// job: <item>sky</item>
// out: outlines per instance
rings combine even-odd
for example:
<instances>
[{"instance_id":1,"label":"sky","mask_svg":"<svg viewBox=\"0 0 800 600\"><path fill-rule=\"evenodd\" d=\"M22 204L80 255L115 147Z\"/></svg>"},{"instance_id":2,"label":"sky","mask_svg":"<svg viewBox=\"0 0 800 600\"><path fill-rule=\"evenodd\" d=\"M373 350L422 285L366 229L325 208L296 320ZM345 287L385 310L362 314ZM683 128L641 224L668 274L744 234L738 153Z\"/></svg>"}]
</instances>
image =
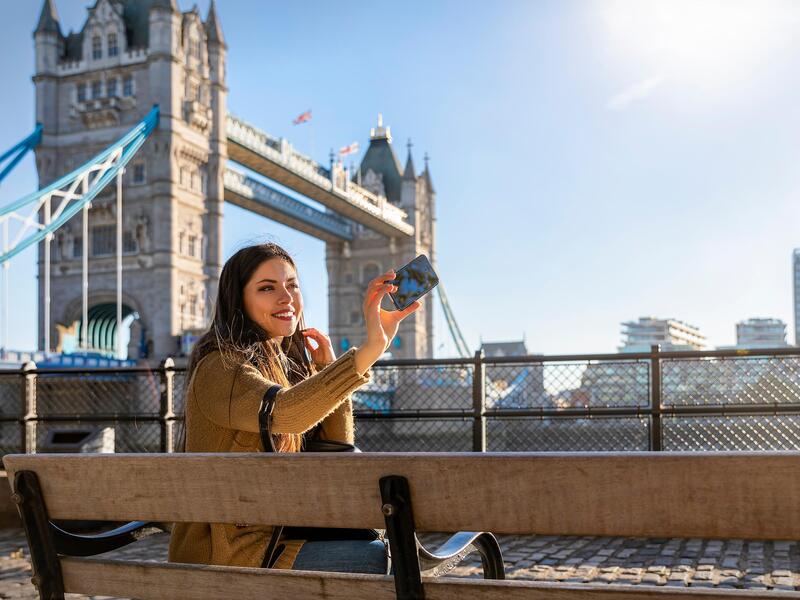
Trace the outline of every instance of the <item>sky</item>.
<instances>
[{"instance_id":1,"label":"sky","mask_svg":"<svg viewBox=\"0 0 800 600\"><path fill-rule=\"evenodd\" d=\"M218 11L228 46L229 110L327 165L329 150L359 141L363 153L379 112L391 128L396 152L404 165L409 137L418 168L426 151L437 196L437 269L466 342L524 340L531 354L613 352L621 343L621 323L643 316L678 319L700 327L712 346L735 344L735 322L756 316L784 320L793 343L791 252L800 241L800 3L774 0L507 0L491 3L474 0L325 2L260 0L217 0ZM34 125L33 31L42 2L0 0L3 109L0 113L0 152L28 134ZM226 258L245 243L268 238L284 245L298 261L309 326L327 329L327 283L322 242L231 206L225 206L224 245ZM34 253L30 250L11 261L9 348L32 349L36 338ZM0 186L0 206L36 189L38 180L30 156ZM64 31L82 27L88 0L55 0ZM455 354L440 310L436 309L436 356ZM311 108L312 122L294 127L291 120ZM197 3L205 16L209 0Z\"/></svg>"}]
</instances>

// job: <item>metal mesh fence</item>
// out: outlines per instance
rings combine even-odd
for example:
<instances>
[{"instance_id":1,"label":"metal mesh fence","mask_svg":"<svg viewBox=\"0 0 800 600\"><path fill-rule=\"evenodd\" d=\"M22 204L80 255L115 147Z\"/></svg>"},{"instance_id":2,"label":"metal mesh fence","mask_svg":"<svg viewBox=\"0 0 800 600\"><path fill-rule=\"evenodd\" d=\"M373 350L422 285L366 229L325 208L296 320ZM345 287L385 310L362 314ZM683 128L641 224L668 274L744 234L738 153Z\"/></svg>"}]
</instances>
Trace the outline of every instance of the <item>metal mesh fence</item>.
<instances>
[{"instance_id":1,"label":"metal mesh fence","mask_svg":"<svg viewBox=\"0 0 800 600\"><path fill-rule=\"evenodd\" d=\"M160 452L161 428L159 421L122 421L114 420L89 422L84 420L77 420L73 421L40 422L36 426L37 449L48 451L47 443L49 432L72 432L78 430L101 430L107 428L113 428L113 451L117 453L133 453Z\"/></svg>"},{"instance_id":2,"label":"metal mesh fence","mask_svg":"<svg viewBox=\"0 0 800 600\"><path fill-rule=\"evenodd\" d=\"M800 350L769 351L760 356L714 353L687 356L627 355L552 357L531 357L530 361L491 359L477 379L483 382L488 451L636 451L656 447L658 440L649 438L660 431L663 450L800 450ZM45 443L48 431L112 427L116 452L158 452L165 423L159 422L165 377L164 369L59 371L40 369L27 379L22 371L0 371L0 420L0 453L33 450L23 433L26 421L38 445ZM357 444L365 451L472 451L475 400L475 363L444 364L424 360L418 364L375 364L370 382L353 394L357 415ZM185 405L185 370L173 370L174 446L180 445ZM662 409L661 428L650 428L652 405L660 399ZM653 367L659 365L661 376L652 382ZM35 406L26 407L26 397L36 399Z\"/></svg>"},{"instance_id":3,"label":"metal mesh fence","mask_svg":"<svg viewBox=\"0 0 800 600\"><path fill-rule=\"evenodd\" d=\"M139 415L158 416L160 407L160 380L157 372L110 372L106 373L59 374L41 374L37 376L36 385L37 413L42 416L105 415Z\"/></svg>"},{"instance_id":4,"label":"metal mesh fence","mask_svg":"<svg viewBox=\"0 0 800 600\"><path fill-rule=\"evenodd\" d=\"M487 428L488 451L497 452L615 451L638 451L647 450L649 445L649 424L647 418L552 418L496 417L488 419Z\"/></svg>"},{"instance_id":5,"label":"metal mesh fence","mask_svg":"<svg viewBox=\"0 0 800 600\"><path fill-rule=\"evenodd\" d=\"M739 404L743 405L800 403L800 357L792 356L774 357L740 357L724 358L668 359L662 361L662 401L663 405L678 406Z\"/></svg>"},{"instance_id":6,"label":"metal mesh fence","mask_svg":"<svg viewBox=\"0 0 800 600\"><path fill-rule=\"evenodd\" d=\"M615 361L542 362L506 364L491 364L486 367L486 409L571 408L645 406L649 404L650 388L650 362L639 360L619 360Z\"/></svg>"},{"instance_id":7,"label":"metal mesh fence","mask_svg":"<svg viewBox=\"0 0 800 600\"><path fill-rule=\"evenodd\" d=\"M737 416L724 416L672 417L663 419L663 449L675 451L781 451L800 450L800 415L787 415Z\"/></svg>"},{"instance_id":8,"label":"metal mesh fence","mask_svg":"<svg viewBox=\"0 0 800 600\"><path fill-rule=\"evenodd\" d=\"M456 419L401 419L367 420L359 419L356 423L356 443L361 450L367 452L468 452L472 450L472 420Z\"/></svg>"},{"instance_id":9,"label":"metal mesh fence","mask_svg":"<svg viewBox=\"0 0 800 600\"><path fill-rule=\"evenodd\" d=\"M363 410L381 413L406 411L458 409L468 410L472 408L472 368L463 366L436 366L388 367L374 366L371 372L371 381L353 394L354 410Z\"/></svg>"},{"instance_id":10,"label":"metal mesh fence","mask_svg":"<svg viewBox=\"0 0 800 600\"><path fill-rule=\"evenodd\" d=\"M19 453L24 452L24 447L22 435L22 426L16 422L0 422L0 455L4 455L10 453Z\"/></svg>"},{"instance_id":11,"label":"metal mesh fence","mask_svg":"<svg viewBox=\"0 0 800 600\"><path fill-rule=\"evenodd\" d=\"M22 411L22 391L23 377L18 374L0 374L0 416L7 417L15 417L20 415Z\"/></svg>"},{"instance_id":12,"label":"metal mesh fence","mask_svg":"<svg viewBox=\"0 0 800 600\"><path fill-rule=\"evenodd\" d=\"M185 412L185 401L186 371L175 371L173 377L173 410L176 416L182 417Z\"/></svg>"}]
</instances>

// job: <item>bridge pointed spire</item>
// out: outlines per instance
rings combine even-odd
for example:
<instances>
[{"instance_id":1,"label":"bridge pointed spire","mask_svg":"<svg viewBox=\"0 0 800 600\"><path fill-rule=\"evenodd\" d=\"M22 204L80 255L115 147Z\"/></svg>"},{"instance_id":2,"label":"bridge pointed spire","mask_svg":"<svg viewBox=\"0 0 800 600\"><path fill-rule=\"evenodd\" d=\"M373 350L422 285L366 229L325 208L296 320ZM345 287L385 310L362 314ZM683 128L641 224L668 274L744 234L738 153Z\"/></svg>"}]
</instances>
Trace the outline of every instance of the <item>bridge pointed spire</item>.
<instances>
[{"instance_id":1,"label":"bridge pointed spire","mask_svg":"<svg viewBox=\"0 0 800 600\"><path fill-rule=\"evenodd\" d=\"M217 16L215 0L211 0L207 17L205 24L206 33L208 41L211 43L225 44L222 29Z\"/></svg>"},{"instance_id":2,"label":"bridge pointed spire","mask_svg":"<svg viewBox=\"0 0 800 600\"><path fill-rule=\"evenodd\" d=\"M61 35L60 25L56 9L53 0L45 0L41 11L37 27L34 33L55 33Z\"/></svg>"},{"instance_id":3,"label":"bridge pointed spire","mask_svg":"<svg viewBox=\"0 0 800 600\"><path fill-rule=\"evenodd\" d=\"M412 147L413 145L410 138L407 143L407 148L408 152L407 156L407 160L403 175L403 180L416 180L416 173L413 161L412 152Z\"/></svg>"},{"instance_id":4,"label":"bridge pointed spire","mask_svg":"<svg viewBox=\"0 0 800 600\"><path fill-rule=\"evenodd\" d=\"M426 151L424 156L424 160L425 166L422 176L424 177L428 190L433 193L435 190L431 178L429 167L429 156Z\"/></svg>"}]
</instances>

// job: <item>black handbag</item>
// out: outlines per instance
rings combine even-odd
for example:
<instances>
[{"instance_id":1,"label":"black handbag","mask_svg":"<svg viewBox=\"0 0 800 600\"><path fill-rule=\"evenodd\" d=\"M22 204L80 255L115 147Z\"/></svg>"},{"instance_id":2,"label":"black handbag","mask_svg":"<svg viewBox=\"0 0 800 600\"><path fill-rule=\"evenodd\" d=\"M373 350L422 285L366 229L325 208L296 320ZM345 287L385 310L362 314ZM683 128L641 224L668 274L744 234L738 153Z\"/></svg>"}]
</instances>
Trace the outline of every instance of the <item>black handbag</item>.
<instances>
[{"instance_id":1,"label":"black handbag","mask_svg":"<svg viewBox=\"0 0 800 600\"><path fill-rule=\"evenodd\" d=\"M380 531L373 529L295 527L273 526L273 532L262 565L264 567L272 567L283 549L279 544L280 538L314 541L352 540L373 541L383 539ZM259 427L262 444L265 452L276 452L271 431L271 419L277 395L282 388L277 384L268 389L264 395L259 411ZM343 442L319 439L315 434L303 440L302 452L361 452L355 445Z\"/></svg>"}]
</instances>

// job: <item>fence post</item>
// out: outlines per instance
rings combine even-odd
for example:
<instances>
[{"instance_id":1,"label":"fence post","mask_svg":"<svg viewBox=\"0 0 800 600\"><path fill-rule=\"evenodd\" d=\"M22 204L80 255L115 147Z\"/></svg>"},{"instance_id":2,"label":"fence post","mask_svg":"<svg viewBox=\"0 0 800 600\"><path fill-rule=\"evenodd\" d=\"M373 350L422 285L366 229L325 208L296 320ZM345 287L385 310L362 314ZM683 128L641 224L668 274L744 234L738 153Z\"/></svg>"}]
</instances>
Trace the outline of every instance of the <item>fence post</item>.
<instances>
[{"instance_id":1,"label":"fence post","mask_svg":"<svg viewBox=\"0 0 800 600\"><path fill-rule=\"evenodd\" d=\"M37 420L36 393L36 380L37 376L36 371L37 367L34 361L28 361L21 367L21 400L22 418L20 422L21 450L25 453L36 453L37 447L37 433L38 424Z\"/></svg>"},{"instance_id":2,"label":"fence post","mask_svg":"<svg viewBox=\"0 0 800 600\"><path fill-rule=\"evenodd\" d=\"M650 372L651 376L650 395L651 412L650 427L650 451L662 451L662 398L660 345L651 345Z\"/></svg>"},{"instance_id":3,"label":"fence post","mask_svg":"<svg viewBox=\"0 0 800 600\"><path fill-rule=\"evenodd\" d=\"M485 399L486 395L485 386L485 364L483 361L483 350L477 350L474 357L473 376L473 452L486 452L487 442L487 430L485 412Z\"/></svg>"},{"instance_id":4,"label":"fence post","mask_svg":"<svg viewBox=\"0 0 800 600\"><path fill-rule=\"evenodd\" d=\"M174 405L174 362L172 358L168 357L161 362L160 369L161 384L160 387L161 394L160 403L160 430L161 428L160 451L163 453L169 453L174 451L174 426L175 422Z\"/></svg>"}]
</instances>

